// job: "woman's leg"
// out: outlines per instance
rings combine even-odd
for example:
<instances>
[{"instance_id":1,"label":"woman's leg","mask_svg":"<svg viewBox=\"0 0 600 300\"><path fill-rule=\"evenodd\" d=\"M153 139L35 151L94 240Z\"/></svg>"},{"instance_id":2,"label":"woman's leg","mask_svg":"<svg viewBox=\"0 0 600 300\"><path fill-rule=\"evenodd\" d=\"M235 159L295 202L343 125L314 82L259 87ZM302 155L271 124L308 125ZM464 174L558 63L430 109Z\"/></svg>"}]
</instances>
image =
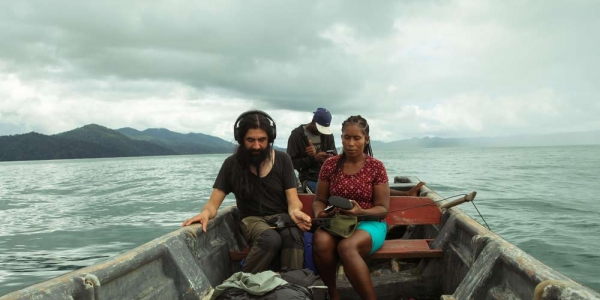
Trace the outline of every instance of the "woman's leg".
<instances>
[{"instance_id":1,"label":"woman's leg","mask_svg":"<svg viewBox=\"0 0 600 300\"><path fill-rule=\"evenodd\" d=\"M320 228L315 231L313 238L313 256L314 262L317 267L320 276L324 283L328 288L329 296L331 300L336 300L340 299L339 293L337 289L336 280L336 255L337 239L324 230Z\"/></svg>"},{"instance_id":2,"label":"woman's leg","mask_svg":"<svg viewBox=\"0 0 600 300\"><path fill-rule=\"evenodd\" d=\"M362 299L376 299L373 284L371 278L369 269L364 259L370 255L372 247L371 235L366 231L357 229L351 237L342 240L338 243L337 250L344 268L346 276L351 284Z\"/></svg>"}]
</instances>

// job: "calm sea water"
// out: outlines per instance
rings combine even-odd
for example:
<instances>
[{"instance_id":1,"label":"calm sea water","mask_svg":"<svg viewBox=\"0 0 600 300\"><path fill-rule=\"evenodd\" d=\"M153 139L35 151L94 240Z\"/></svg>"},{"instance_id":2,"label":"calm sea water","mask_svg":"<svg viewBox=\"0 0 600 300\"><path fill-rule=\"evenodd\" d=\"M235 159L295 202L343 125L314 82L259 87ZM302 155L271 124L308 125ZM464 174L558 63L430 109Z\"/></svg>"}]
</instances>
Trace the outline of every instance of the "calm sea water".
<instances>
[{"instance_id":1,"label":"calm sea water","mask_svg":"<svg viewBox=\"0 0 600 300\"><path fill-rule=\"evenodd\" d=\"M20 162L0 162L0 295L10 292L117 255L178 228L184 219L197 213L207 199L219 168L226 155L183 156ZM404 149L397 151L375 151L375 156L383 161L392 180L395 175L417 176L444 197L478 191L475 203L492 230L544 263L577 281L596 290L600 290L599 262L600 236L600 187L598 183L600 160L600 146L574 146L568 147ZM473 205L467 203L460 207L483 224ZM234 204L233 197L228 197L223 205Z\"/></svg>"}]
</instances>

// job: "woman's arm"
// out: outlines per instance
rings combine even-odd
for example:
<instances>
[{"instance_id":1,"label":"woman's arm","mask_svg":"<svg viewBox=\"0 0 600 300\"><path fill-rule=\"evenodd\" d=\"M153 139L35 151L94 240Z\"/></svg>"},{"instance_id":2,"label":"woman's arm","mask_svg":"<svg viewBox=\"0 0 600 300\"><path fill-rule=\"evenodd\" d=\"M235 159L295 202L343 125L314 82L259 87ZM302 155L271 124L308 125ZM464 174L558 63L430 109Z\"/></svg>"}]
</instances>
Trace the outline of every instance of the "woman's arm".
<instances>
[{"instance_id":1,"label":"woman's arm","mask_svg":"<svg viewBox=\"0 0 600 300\"><path fill-rule=\"evenodd\" d=\"M323 181L319 179L317 183L317 190L315 199L312 206L315 218L325 218L331 216L335 211L331 211L328 213L324 212L324 210L328 204L329 194L329 182Z\"/></svg>"},{"instance_id":2,"label":"woman's arm","mask_svg":"<svg viewBox=\"0 0 600 300\"><path fill-rule=\"evenodd\" d=\"M372 209L379 208L378 210L386 215L389 209L390 192L389 183L386 183L382 184L374 185L374 189L373 198L374 205Z\"/></svg>"},{"instance_id":3,"label":"woman's arm","mask_svg":"<svg viewBox=\"0 0 600 300\"><path fill-rule=\"evenodd\" d=\"M367 220L378 220L382 219L386 217L389 210L389 201L390 197L389 184L384 182L383 184L373 185L373 207L366 209L361 208L359 204L354 200L350 200L354 205L352 209L348 210L339 210L345 214L354 215L358 217L362 217Z\"/></svg>"}]
</instances>

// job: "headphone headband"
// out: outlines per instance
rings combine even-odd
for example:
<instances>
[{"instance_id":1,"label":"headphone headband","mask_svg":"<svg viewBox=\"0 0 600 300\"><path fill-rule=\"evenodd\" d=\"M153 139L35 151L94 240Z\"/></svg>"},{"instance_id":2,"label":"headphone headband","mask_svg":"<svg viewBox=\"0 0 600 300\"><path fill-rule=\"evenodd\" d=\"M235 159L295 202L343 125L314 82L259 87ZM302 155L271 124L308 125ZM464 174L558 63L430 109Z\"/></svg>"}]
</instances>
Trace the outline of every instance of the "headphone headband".
<instances>
[{"instance_id":1,"label":"headphone headband","mask_svg":"<svg viewBox=\"0 0 600 300\"><path fill-rule=\"evenodd\" d=\"M238 143L243 144L241 133L239 127L239 123L247 116L255 114L258 114L263 116L269 120L270 134L268 132L266 133L271 136L269 138L269 143L273 143L276 136L276 126L275 122L266 112L259 110L250 110L241 114L236 120L234 124L234 138Z\"/></svg>"}]
</instances>

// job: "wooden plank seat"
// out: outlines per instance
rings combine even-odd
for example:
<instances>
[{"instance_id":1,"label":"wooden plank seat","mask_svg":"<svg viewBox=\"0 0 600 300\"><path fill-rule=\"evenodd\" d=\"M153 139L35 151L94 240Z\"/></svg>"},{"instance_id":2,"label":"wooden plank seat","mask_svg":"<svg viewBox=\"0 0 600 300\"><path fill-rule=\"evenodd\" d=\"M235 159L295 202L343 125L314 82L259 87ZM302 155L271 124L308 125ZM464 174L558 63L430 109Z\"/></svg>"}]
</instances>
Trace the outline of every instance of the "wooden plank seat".
<instances>
[{"instance_id":1,"label":"wooden plank seat","mask_svg":"<svg viewBox=\"0 0 600 300\"><path fill-rule=\"evenodd\" d=\"M441 249L431 249L429 243L433 240L425 239L394 239L392 240L386 240L381 248L370 256L369 258L418 258L441 257L443 253Z\"/></svg>"},{"instance_id":2,"label":"wooden plank seat","mask_svg":"<svg viewBox=\"0 0 600 300\"><path fill-rule=\"evenodd\" d=\"M390 196L390 203L389 212L386 218L388 228L388 232L395 226L439 224L441 212L435 202L429 198L424 197ZM430 245L431 239L386 239L383 246L377 251L370 256L370 258L419 258L442 257L442 249L431 249ZM312 217L312 205L315 195L303 194L299 194L299 198L303 204L303 211ZM230 251L230 258L233 260L242 260L249 252L251 248L247 247L239 251Z\"/></svg>"},{"instance_id":3,"label":"wooden plank seat","mask_svg":"<svg viewBox=\"0 0 600 300\"><path fill-rule=\"evenodd\" d=\"M388 227L388 233L394 226L421 225L430 225L439 224L441 216L441 212L437 205L432 199L425 197L391 196L390 201L389 213L386 218L386 222ZM419 258L442 257L443 253L441 249L431 249L430 244L432 239L386 239L382 247L370 256L370 258Z\"/></svg>"}]
</instances>

